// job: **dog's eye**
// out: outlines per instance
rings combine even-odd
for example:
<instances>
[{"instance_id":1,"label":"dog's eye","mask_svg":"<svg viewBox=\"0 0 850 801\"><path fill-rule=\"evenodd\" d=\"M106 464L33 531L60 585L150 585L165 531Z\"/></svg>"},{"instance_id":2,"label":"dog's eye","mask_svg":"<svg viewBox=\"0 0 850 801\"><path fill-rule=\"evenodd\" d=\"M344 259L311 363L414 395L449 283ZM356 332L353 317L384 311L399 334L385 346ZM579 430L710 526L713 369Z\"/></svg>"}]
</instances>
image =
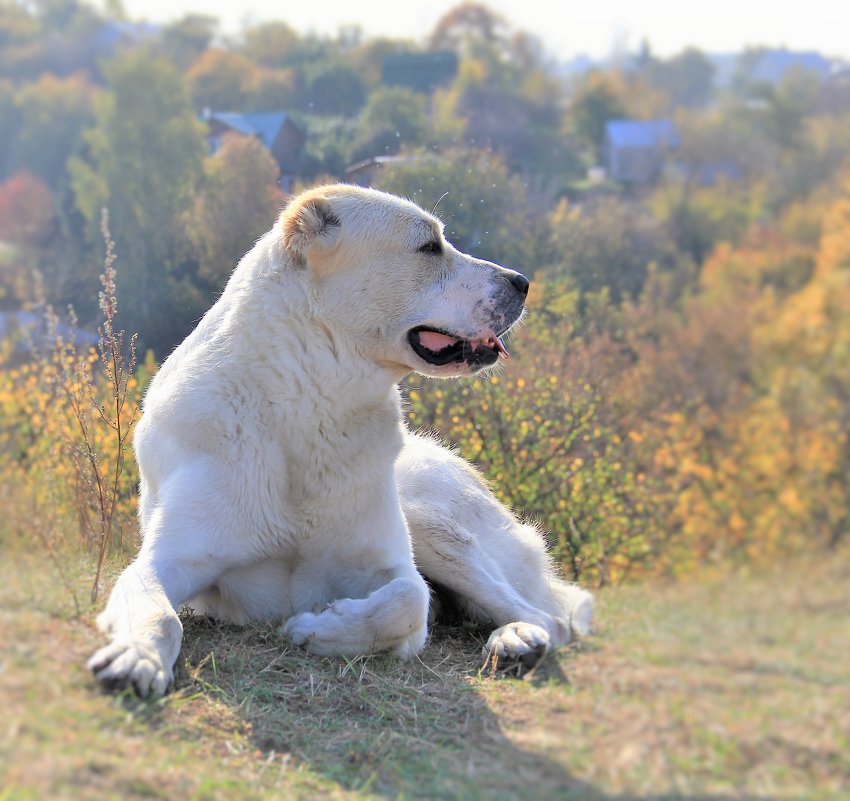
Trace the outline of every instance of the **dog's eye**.
<instances>
[{"instance_id":1,"label":"dog's eye","mask_svg":"<svg viewBox=\"0 0 850 801\"><path fill-rule=\"evenodd\" d=\"M418 248L418 252L423 253L440 255L443 252L442 245L438 240L433 240L429 242Z\"/></svg>"}]
</instances>

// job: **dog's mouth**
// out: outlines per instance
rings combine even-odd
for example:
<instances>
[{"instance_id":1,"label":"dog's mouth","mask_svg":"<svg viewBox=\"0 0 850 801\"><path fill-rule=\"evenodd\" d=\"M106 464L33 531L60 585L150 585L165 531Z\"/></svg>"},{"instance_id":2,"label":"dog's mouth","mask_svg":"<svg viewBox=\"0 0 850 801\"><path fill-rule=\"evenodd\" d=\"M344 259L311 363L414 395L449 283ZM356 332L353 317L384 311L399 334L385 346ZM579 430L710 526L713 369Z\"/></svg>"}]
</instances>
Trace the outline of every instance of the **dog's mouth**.
<instances>
[{"instance_id":1,"label":"dog's mouth","mask_svg":"<svg viewBox=\"0 0 850 801\"><path fill-rule=\"evenodd\" d=\"M419 326L410 330L407 337L409 343L416 354L430 365L441 366L456 363L461 364L465 363L472 367L481 367L494 364L500 355L505 359L509 358L509 354L499 336L476 339L464 339L440 330L424 326Z\"/></svg>"}]
</instances>

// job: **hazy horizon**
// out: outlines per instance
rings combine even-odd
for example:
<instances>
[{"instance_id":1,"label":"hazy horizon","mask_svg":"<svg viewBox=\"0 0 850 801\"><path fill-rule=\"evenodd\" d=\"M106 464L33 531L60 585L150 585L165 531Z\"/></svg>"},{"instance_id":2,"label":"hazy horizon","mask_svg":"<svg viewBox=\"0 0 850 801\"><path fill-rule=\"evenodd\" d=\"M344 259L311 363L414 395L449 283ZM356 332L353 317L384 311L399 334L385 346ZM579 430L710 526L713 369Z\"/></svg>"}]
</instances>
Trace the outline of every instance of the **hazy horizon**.
<instances>
[{"instance_id":1,"label":"hazy horizon","mask_svg":"<svg viewBox=\"0 0 850 801\"><path fill-rule=\"evenodd\" d=\"M850 21L850 11L840 11L835 0L811 0L804 8L785 9L765 0L752 0L746 4L725 0L686 10L668 0L645 0L638 8L627 0L609 0L603 9L591 13L549 0L488 0L484 3L519 28L539 37L550 56L564 62L582 54L597 58L637 47L645 39L656 54L667 57L691 45L711 53L732 53L750 46L786 47L792 50L816 50L827 56L850 58L850 38L846 34ZM444 13L459 4L458 0L435 0L403 7L395 3L388 14L387 0L361 0L356 5L347 0L325 0L320 4L249 0L235 8L233 3L218 0L125 0L125 8L132 18L165 23L192 12L208 14L220 20L222 32L236 32L243 24L282 20L301 33L334 34L343 26L357 25L366 37L384 36L420 40L430 32Z\"/></svg>"}]
</instances>

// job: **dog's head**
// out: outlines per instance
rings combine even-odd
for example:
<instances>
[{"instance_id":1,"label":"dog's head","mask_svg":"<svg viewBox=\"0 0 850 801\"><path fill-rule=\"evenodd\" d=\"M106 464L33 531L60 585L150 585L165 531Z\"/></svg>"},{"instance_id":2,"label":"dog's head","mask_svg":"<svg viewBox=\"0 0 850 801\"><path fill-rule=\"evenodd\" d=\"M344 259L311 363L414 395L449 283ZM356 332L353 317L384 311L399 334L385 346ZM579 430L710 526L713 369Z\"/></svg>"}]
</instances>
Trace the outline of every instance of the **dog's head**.
<instances>
[{"instance_id":1,"label":"dog's head","mask_svg":"<svg viewBox=\"0 0 850 801\"><path fill-rule=\"evenodd\" d=\"M469 374L496 363L501 355L508 355L500 337L521 317L529 283L521 274L459 252L444 239L442 222L410 202L379 191L337 184L312 190L294 199L281 215L281 235L295 270L303 270L316 300L317 313L338 329L344 330L359 353L386 367L440 377Z\"/></svg>"}]
</instances>

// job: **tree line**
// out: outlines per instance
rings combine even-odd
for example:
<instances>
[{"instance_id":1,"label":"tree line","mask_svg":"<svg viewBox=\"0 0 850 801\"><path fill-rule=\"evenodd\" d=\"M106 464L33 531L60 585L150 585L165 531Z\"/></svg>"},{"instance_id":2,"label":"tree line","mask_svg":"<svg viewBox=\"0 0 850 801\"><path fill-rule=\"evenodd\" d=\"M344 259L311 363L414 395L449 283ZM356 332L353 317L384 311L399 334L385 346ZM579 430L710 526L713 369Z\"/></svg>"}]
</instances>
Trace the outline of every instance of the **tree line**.
<instances>
[{"instance_id":1,"label":"tree line","mask_svg":"<svg viewBox=\"0 0 850 801\"><path fill-rule=\"evenodd\" d=\"M139 386L212 303L239 258L271 224L286 199L275 160L256 137L226 137L215 155L206 147L204 111L287 111L306 135L294 187L344 178L346 166L377 156L398 156L375 170L373 184L412 198L445 218L447 235L459 248L521 270L533 279L529 321L513 346L518 356L503 374L458 385L410 380L411 421L447 436L487 470L503 498L553 531L553 546L569 572L609 582L643 572L681 572L714 557L756 558L815 545L831 548L845 537L850 521L844 478L850 465L850 327L850 89L846 81L793 69L772 83L757 79L758 48L742 54L732 79L719 86L713 60L694 48L663 60L648 47L579 74L564 75L532 37L480 4L466 3L447 13L422 41L377 40L348 29L333 37L301 35L283 22L265 23L222 37L213 18L193 15L154 29L73 0L0 3L0 306L7 311L46 301L61 310L71 303L81 326L93 329L98 318L101 210L108 207L118 261L121 323L150 353ZM606 123L619 119L673 121L680 141L655 179L635 186L587 172L606 161ZM0 393L6 408L3 456L19 466L43 452L20 397L36 380L6 373ZM438 51L457 54L455 77L425 91L387 84L381 67L389 55Z\"/></svg>"}]
</instances>

